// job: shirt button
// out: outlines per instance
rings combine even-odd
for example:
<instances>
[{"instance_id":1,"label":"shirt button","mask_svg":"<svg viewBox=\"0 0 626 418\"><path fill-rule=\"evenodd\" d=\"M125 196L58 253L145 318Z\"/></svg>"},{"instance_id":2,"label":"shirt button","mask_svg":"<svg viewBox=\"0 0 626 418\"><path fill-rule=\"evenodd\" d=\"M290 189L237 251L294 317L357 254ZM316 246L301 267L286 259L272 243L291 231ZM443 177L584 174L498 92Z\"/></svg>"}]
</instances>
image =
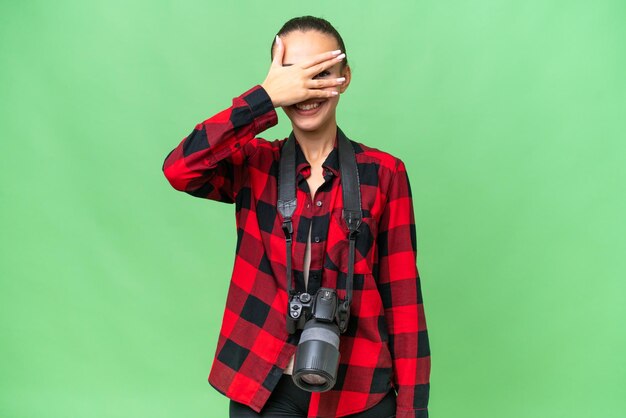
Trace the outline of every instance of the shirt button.
<instances>
[{"instance_id":1,"label":"shirt button","mask_svg":"<svg viewBox=\"0 0 626 418\"><path fill-rule=\"evenodd\" d=\"M306 205L307 208L310 208L310 204L308 202Z\"/></svg>"},{"instance_id":2,"label":"shirt button","mask_svg":"<svg viewBox=\"0 0 626 418\"><path fill-rule=\"evenodd\" d=\"M317 235L314 239L315 242L318 243L320 242L320 237L318 236Z\"/></svg>"},{"instance_id":3,"label":"shirt button","mask_svg":"<svg viewBox=\"0 0 626 418\"><path fill-rule=\"evenodd\" d=\"M319 201L319 199L316 203L317 206L320 207L322 206L322 201Z\"/></svg>"}]
</instances>

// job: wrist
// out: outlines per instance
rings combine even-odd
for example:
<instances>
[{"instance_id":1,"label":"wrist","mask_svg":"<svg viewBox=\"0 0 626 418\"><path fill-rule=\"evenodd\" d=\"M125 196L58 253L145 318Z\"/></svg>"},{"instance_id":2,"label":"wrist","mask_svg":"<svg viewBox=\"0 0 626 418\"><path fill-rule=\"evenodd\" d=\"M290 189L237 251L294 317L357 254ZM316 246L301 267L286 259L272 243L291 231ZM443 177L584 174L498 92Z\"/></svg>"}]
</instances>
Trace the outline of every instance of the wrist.
<instances>
[{"instance_id":1,"label":"wrist","mask_svg":"<svg viewBox=\"0 0 626 418\"><path fill-rule=\"evenodd\" d=\"M271 86L269 86L267 82L264 82L260 84L261 87L269 97L271 101L274 108L281 106L276 102L275 95L271 88Z\"/></svg>"}]
</instances>

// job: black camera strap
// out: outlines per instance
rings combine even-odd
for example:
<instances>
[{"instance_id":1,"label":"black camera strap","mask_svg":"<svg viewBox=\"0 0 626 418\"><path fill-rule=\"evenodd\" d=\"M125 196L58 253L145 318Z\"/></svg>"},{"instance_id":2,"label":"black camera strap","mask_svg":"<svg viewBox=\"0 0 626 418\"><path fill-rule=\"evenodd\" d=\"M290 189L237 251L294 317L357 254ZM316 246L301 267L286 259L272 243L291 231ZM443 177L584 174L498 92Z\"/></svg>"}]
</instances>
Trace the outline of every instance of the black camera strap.
<instances>
[{"instance_id":1,"label":"black camera strap","mask_svg":"<svg viewBox=\"0 0 626 418\"><path fill-rule=\"evenodd\" d=\"M346 330L349 314L349 309L352 297L356 239L362 219L361 206L361 197L359 180L355 154L350 141L338 127L337 134L339 161L341 175L342 193L344 204L342 214L348 228L349 251L348 270L346 280L346 297L339 306L340 314L340 320L339 327L342 333ZM283 219L282 227L286 238L286 266L288 299L290 299L296 292L292 284L292 266L291 262L293 227L292 222L292 216L297 206L296 193L296 176L295 169L296 161L295 136L292 132L282 148L278 180L278 198L277 207Z\"/></svg>"}]
</instances>

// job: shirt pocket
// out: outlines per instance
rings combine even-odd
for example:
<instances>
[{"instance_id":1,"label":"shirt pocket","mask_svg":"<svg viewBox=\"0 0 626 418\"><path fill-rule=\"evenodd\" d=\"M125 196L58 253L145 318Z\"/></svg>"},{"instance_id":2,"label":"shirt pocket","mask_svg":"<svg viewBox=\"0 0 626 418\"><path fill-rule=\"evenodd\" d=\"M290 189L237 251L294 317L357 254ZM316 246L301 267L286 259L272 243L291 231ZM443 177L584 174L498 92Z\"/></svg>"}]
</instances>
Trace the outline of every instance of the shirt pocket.
<instances>
[{"instance_id":1,"label":"shirt pocket","mask_svg":"<svg viewBox=\"0 0 626 418\"><path fill-rule=\"evenodd\" d=\"M341 206L340 208L334 208L331 213L326 253L326 259L327 267L347 274L349 255L349 251L348 228L343 217ZM371 275L373 270L377 231L377 223L375 218L371 217L363 217L356 239L354 273Z\"/></svg>"}]
</instances>

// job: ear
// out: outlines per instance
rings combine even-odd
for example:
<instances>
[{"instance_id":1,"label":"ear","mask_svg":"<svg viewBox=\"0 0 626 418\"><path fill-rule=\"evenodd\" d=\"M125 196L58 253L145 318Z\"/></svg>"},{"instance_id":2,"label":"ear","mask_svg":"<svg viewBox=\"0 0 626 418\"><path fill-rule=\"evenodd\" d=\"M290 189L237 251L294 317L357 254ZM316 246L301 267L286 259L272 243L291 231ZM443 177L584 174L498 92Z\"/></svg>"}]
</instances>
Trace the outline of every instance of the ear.
<instances>
[{"instance_id":1,"label":"ear","mask_svg":"<svg viewBox=\"0 0 626 418\"><path fill-rule=\"evenodd\" d=\"M345 81L339 87L339 89L340 93L344 93L348 87L350 83L351 79L351 69L349 65L348 66L347 64L341 72L341 77L345 77Z\"/></svg>"}]
</instances>

